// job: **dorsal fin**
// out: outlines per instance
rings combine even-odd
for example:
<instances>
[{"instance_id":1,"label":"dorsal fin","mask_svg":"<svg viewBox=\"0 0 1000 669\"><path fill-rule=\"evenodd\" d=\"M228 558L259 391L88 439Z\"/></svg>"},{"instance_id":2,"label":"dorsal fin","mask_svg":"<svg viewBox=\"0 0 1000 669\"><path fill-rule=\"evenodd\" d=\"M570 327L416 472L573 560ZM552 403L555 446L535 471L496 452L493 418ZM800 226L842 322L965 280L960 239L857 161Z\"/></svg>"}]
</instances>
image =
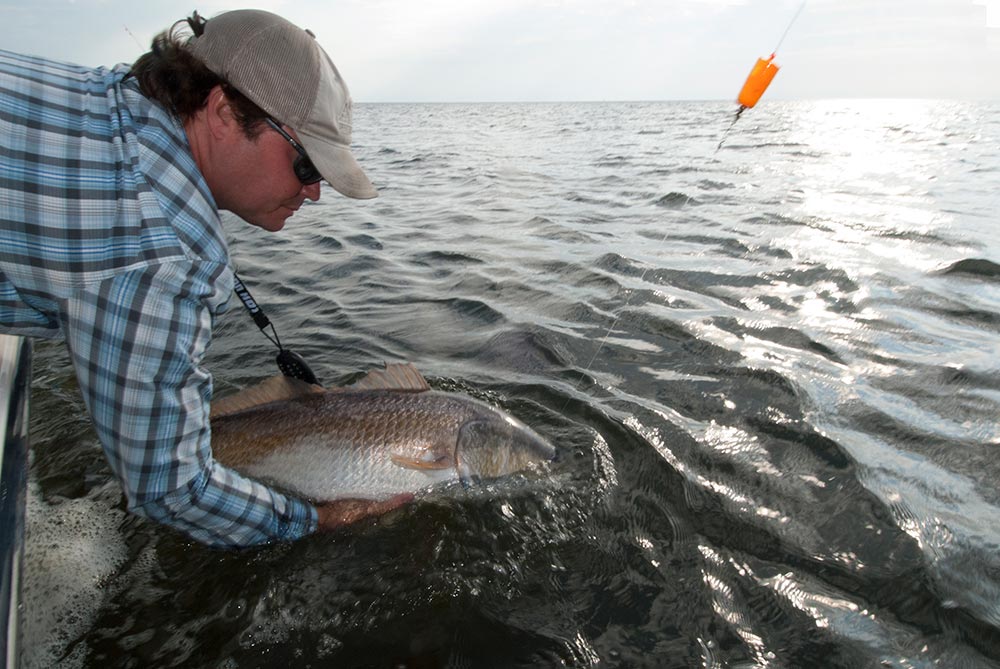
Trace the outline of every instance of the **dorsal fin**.
<instances>
[{"instance_id":1,"label":"dorsal fin","mask_svg":"<svg viewBox=\"0 0 1000 669\"><path fill-rule=\"evenodd\" d=\"M270 378L230 396L212 402L210 416L212 418L234 413L256 406L276 401L293 399L304 395L325 392L321 386L309 384L303 381L283 375L279 375Z\"/></svg>"},{"instance_id":2,"label":"dorsal fin","mask_svg":"<svg viewBox=\"0 0 1000 669\"><path fill-rule=\"evenodd\" d=\"M412 363L387 363L384 370L373 370L349 387L353 390L391 390L417 392L427 391L431 389L428 383Z\"/></svg>"},{"instance_id":3,"label":"dorsal fin","mask_svg":"<svg viewBox=\"0 0 1000 669\"><path fill-rule=\"evenodd\" d=\"M431 389L428 383L416 368L410 363L387 363L384 370L373 370L350 386L327 389L317 385L313 385L291 377L280 375L272 377L232 395L213 401L211 407L210 418L215 418L245 410L260 405L272 402L293 399L309 394L327 392L342 392L348 390L394 390L404 392L423 392Z\"/></svg>"}]
</instances>

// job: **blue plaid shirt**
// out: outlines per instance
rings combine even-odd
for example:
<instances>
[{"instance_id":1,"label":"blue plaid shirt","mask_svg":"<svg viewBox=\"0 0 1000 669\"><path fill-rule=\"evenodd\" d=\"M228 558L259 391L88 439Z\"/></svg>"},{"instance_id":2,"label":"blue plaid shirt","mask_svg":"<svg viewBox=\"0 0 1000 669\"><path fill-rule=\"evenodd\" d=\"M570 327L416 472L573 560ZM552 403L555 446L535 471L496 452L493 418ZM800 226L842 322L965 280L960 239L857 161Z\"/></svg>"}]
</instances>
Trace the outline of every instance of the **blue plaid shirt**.
<instances>
[{"instance_id":1,"label":"blue plaid shirt","mask_svg":"<svg viewBox=\"0 0 1000 669\"><path fill-rule=\"evenodd\" d=\"M160 106L144 97L125 67L91 69L0 51L0 333L65 338L88 409L113 471L121 483L132 511L173 527L206 544L229 547L295 539L316 530L317 516L313 505L284 496L215 462L211 454L209 412L213 379L200 363L210 342L214 315L225 309L234 281L216 204L193 159L182 124Z\"/></svg>"}]
</instances>

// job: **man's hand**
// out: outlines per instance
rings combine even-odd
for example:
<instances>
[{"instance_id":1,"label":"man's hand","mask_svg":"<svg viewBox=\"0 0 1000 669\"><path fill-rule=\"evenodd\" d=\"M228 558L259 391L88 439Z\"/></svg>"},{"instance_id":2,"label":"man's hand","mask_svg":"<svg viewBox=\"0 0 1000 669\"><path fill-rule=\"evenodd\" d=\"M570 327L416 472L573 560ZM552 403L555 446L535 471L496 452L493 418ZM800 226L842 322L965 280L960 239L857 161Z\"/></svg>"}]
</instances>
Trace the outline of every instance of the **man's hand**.
<instances>
[{"instance_id":1,"label":"man's hand","mask_svg":"<svg viewBox=\"0 0 1000 669\"><path fill-rule=\"evenodd\" d=\"M316 506L318 514L318 524L317 531L331 531L370 517L377 517L411 502L414 498L414 494L401 494L384 501L377 501L362 499L345 499L332 501Z\"/></svg>"}]
</instances>

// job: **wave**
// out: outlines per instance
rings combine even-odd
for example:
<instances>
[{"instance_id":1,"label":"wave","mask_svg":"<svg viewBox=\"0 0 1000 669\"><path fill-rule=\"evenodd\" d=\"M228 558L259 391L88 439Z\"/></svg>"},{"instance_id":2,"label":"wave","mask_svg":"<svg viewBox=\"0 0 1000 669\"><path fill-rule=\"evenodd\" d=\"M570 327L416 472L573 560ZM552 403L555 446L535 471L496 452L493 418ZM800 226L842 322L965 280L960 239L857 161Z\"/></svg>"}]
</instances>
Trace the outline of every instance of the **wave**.
<instances>
[{"instance_id":1,"label":"wave","mask_svg":"<svg viewBox=\"0 0 1000 669\"><path fill-rule=\"evenodd\" d=\"M943 269L938 271L938 274L945 275L966 275L989 280L992 282L1000 281L1000 265L989 260L980 258L962 259Z\"/></svg>"}]
</instances>

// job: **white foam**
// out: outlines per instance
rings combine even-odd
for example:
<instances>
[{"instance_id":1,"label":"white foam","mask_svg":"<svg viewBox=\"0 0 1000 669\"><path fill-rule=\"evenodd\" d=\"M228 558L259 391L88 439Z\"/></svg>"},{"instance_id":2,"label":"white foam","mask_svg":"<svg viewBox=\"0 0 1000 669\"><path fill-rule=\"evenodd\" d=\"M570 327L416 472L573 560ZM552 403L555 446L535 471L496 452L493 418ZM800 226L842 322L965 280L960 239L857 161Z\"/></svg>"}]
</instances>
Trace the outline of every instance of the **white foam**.
<instances>
[{"instance_id":1,"label":"white foam","mask_svg":"<svg viewBox=\"0 0 1000 669\"><path fill-rule=\"evenodd\" d=\"M118 528L125 514L116 507L121 491L113 482L92 490L85 497L50 503L43 500L37 481L30 479L26 506L25 549L22 576L22 599L21 666L25 669L59 667L75 668L83 665L87 649L80 643L66 656L71 644L90 628L105 598L114 594L112 577L123 564L127 556L125 543Z\"/></svg>"}]
</instances>

